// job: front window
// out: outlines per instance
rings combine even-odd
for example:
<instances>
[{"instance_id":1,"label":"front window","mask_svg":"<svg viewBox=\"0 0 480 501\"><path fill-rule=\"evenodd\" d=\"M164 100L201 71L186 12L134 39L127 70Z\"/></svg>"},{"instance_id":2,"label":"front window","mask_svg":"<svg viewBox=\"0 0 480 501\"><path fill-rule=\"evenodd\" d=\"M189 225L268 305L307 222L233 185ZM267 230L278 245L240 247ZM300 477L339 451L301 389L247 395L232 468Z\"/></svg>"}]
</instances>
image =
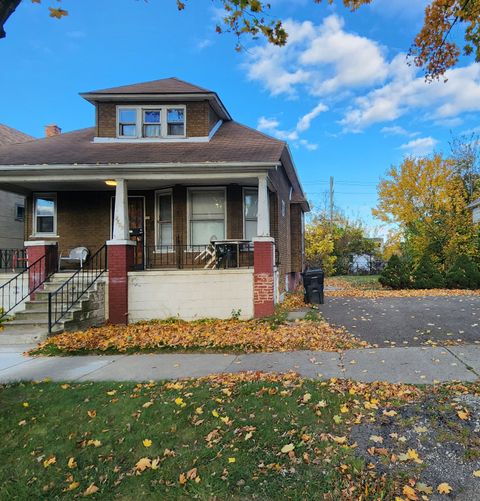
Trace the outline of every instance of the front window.
<instances>
[{"instance_id":1,"label":"front window","mask_svg":"<svg viewBox=\"0 0 480 501\"><path fill-rule=\"evenodd\" d=\"M128 108L120 108L119 111L119 136L126 137L137 137L137 113L136 109Z\"/></svg>"},{"instance_id":2,"label":"front window","mask_svg":"<svg viewBox=\"0 0 480 501\"><path fill-rule=\"evenodd\" d=\"M167 136L184 136L184 110L180 108L168 108L167 111Z\"/></svg>"},{"instance_id":3,"label":"front window","mask_svg":"<svg viewBox=\"0 0 480 501\"><path fill-rule=\"evenodd\" d=\"M156 110L143 110L143 137L161 137L161 110L160 109Z\"/></svg>"},{"instance_id":4,"label":"front window","mask_svg":"<svg viewBox=\"0 0 480 501\"><path fill-rule=\"evenodd\" d=\"M56 197L53 195L34 195L34 230L35 234L55 234L56 230Z\"/></svg>"},{"instance_id":5,"label":"front window","mask_svg":"<svg viewBox=\"0 0 480 501\"><path fill-rule=\"evenodd\" d=\"M251 240L257 236L257 226L258 204L258 189L244 189L244 234L246 240Z\"/></svg>"},{"instance_id":6,"label":"front window","mask_svg":"<svg viewBox=\"0 0 480 501\"><path fill-rule=\"evenodd\" d=\"M189 193L189 211L190 233L190 241L191 245L207 245L213 240L223 240L225 237L225 191L222 189L217 190L211 189L207 190L191 190Z\"/></svg>"},{"instance_id":7,"label":"front window","mask_svg":"<svg viewBox=\"0 0 480 501\"><path fill-rule=\"evenodd\" d=\"M172 194L169 192L157 193L157 244L159 247L164 246L169 246L173 244L172 210Z\"/></svg>"}]
</instances>

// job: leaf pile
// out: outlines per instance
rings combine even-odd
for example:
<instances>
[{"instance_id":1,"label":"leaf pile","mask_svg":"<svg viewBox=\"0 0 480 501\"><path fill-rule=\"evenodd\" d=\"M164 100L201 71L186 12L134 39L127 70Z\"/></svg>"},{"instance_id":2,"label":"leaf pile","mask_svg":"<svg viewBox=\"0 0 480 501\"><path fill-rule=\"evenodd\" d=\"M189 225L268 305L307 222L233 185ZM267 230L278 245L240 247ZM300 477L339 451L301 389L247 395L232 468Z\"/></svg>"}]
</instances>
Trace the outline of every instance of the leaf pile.
<instances>
[{"instance_id":1,"label":"leaf pile","mask_svg":"<svg viewBox=\"0 0 480 501\"><path fill-rule=\"evenodd\" d=\"M326 289L325 294L328 297L346 297L369 298L374 299L378 298L399 297L414 297L435 296L439 297L454 296L476 296L480 295L480 290L450 289L406 289L392 290L384 288L374 289L368 289L357 286L345 280L333 277L325 280L325 285L336 289L334 290Z\"/></svg>"},{"instance_id":2,"label":"leaf pile","mask_svg":"<svg viewBox=\"0 0 480 501\"><path fill-rule=\"evenodd\" d=\"M282 324L275 328L267 322L256 320L243 321L232 319L228 320L205 320L190 322L180 321L136 323L125 326L109 325L80 332L67 332L51 337L29 353L32 354L47 354L97 352L120 352L190 350L215 351L262 352L305 350L335 351L366 346L365 342L356 339L341 327L334 327L324 321L300 321Z\"/></svg>"}]
</instances>

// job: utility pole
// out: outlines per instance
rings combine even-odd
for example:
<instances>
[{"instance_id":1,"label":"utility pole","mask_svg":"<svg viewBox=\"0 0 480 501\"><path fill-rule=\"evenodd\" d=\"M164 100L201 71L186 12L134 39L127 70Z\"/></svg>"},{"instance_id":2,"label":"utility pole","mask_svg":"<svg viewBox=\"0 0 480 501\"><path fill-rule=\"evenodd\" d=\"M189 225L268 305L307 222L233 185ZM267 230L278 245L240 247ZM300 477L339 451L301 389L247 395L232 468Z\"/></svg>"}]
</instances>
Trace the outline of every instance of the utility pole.
<instances>
[{"instance_id":1,"label":"utility pole","mask_svg":"<svg viewBox=\"0 0 480 501\"><path fill-rule=\"evenodd\" d=\"M333 224L334 210L334 177L332 176L330 176L330 223Z\"/></svg>"}]
</instances>

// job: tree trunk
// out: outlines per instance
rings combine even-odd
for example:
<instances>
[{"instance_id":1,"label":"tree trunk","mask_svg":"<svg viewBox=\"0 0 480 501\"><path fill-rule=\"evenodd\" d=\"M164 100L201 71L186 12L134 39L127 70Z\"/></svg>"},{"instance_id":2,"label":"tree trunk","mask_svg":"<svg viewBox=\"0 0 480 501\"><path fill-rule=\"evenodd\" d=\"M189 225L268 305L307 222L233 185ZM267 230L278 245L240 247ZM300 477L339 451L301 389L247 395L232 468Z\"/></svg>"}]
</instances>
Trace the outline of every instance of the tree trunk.
<instances>
[{"instance_id":1,"label":"tree trunk","mask_svg":"<svg viewBox=\"0 0 480 501\"><path fill-rule=\"evenodd\" d=\"M14 12L22 0L0 0L0 39L5 38L6 34L4 27L5 24L8 19Z\"/></svg>"}]
</instances>

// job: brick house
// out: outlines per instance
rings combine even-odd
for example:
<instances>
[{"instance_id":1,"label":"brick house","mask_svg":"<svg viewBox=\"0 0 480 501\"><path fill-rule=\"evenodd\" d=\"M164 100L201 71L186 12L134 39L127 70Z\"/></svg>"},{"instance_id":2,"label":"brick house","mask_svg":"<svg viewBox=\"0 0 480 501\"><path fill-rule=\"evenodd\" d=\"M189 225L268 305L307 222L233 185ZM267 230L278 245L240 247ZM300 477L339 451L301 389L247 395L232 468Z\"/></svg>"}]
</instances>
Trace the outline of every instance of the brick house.
<instances>
[{"instance_id":1,"label":"brick house","mask_svg":"<svg viewBox=\"0 0 480 501\"><path fill-rule=\"evenodd\" d=\"M236 310L244 318L271 314L284 293L298 284L303 267L303 215L309 209L287 144L234 121L216 93L174 78L81 93L95 108L95 127L59 134L53 125L47 137L24 144L0 147L0 188L6 186L26 196L26 246L30 264L41 255L66 255L73 247L84 246L95 256L104 245L108 260L108 271L103 276L106 286L107 318L114 323L175 316L186 318L228 317Z\"/></svg>"}]
</instances>

